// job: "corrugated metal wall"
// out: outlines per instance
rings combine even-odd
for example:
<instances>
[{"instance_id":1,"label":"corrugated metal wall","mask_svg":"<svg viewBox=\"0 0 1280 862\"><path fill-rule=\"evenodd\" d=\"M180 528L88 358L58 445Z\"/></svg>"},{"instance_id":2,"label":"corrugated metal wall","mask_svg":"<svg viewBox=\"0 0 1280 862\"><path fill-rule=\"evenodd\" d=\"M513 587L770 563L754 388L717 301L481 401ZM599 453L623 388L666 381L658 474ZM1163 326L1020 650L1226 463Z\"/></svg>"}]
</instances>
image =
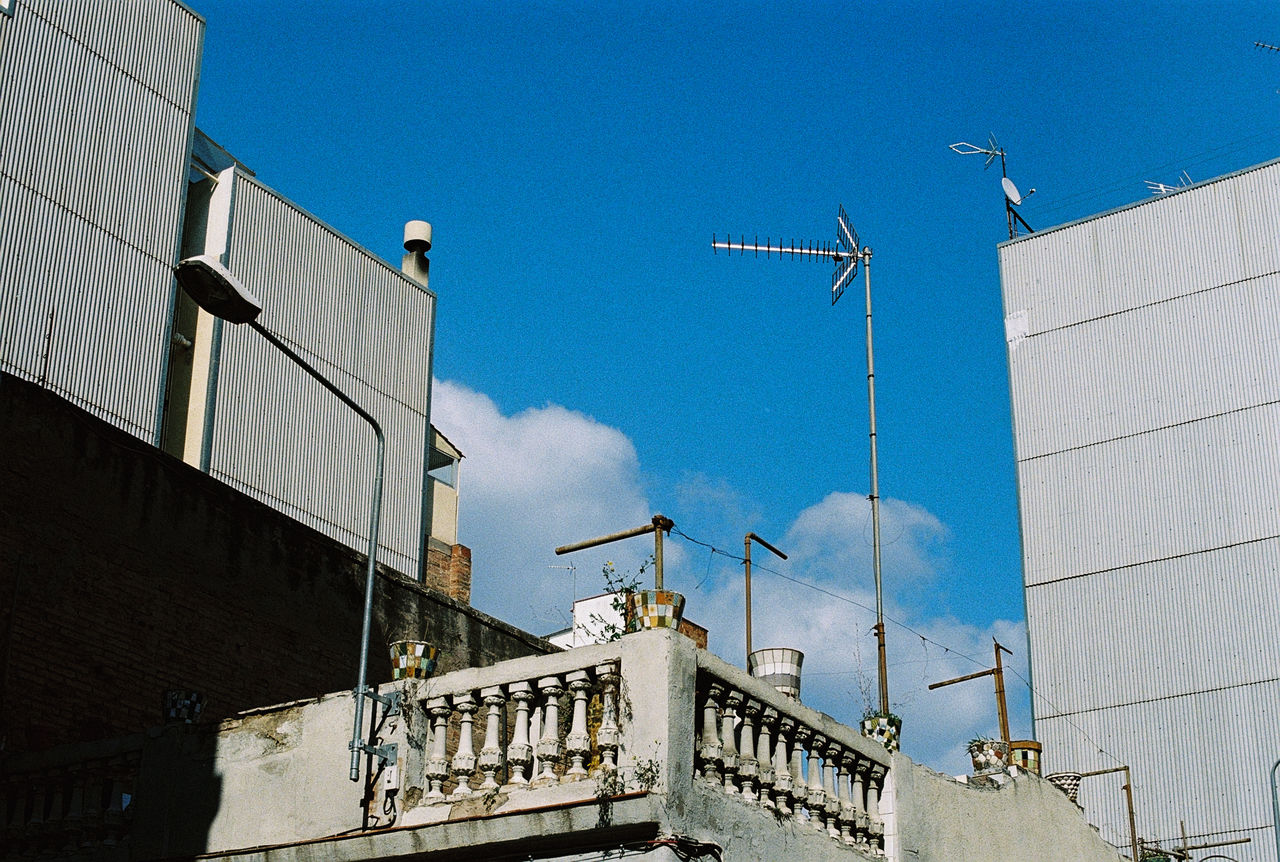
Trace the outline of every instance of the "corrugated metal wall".
<instances>
[{"instance_id":1,"label":"corrugated metal wall","mask_svg":"<svg viewBox=\"0 0 1280 862\"><path fill-rule=\"evenodd\" d=\"M261 301L265 310L258 319L379 421L387 443L379 561L416 578L425 528L421 521L429 425L431 354L435 300L433 294L243 173L236 179L228 266ZM366 545L374 450L373 431L357 415L249 328L224 326L215 413L211 473L363 552Z\"/></svg>"},{"instance_id":2,"label":"corrugated metal wall","mask_svg":"<svg viewBox=\"0 0 1280 862\"><path fill-rule=\"evenodd\" d=\"M1046 771L1102 769L1128 762L1133 771L1139 833L1147 838L1176 839L1183 820L1189 833L1253 839L1225 852L1242 862L1274 859L1268 770L1280 753L1280 456L1280 163L1269 163L1217 181L1001 245L1000 258L1007 328L1037 737L1044 743ZM1090 818L1118 845L1129 841L1120 776L1088 778L1079 796Z\"/></svg>"},{"instance_id":3,"label":"corrugated metal wall","mask_svg":"<svg viewBox=\"0 0 1280 862\"><path fill-rule=\"evenodd\" d=\"M172 285L171 268L178 244L188 145L204 21L176 2L71 3L60 0L17 0L12 17L0 16L0 287L0 369L43 384L118 426L149 440L156 434Z\"/></svg>"}]
</instances>

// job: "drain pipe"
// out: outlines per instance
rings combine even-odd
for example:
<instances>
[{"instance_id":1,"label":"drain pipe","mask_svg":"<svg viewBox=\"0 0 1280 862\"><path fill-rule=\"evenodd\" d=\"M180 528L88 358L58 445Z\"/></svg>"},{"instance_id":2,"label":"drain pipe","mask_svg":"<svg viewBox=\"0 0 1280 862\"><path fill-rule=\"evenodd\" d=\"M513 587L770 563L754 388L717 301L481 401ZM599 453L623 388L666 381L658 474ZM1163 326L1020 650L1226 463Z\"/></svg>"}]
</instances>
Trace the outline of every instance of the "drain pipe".
<instances>
[{"instance_id":1,"label":"drain pipe","mask_svg":"<svg viewBox=\"0 0 1280 862\"><path fill-rule=\"evenodd\" d=\"M1277 786L1276 781L1277 769L1280 769L1280 759L1277 759L1271 770L1271 784L1273 807L1273 829L1277 851L1277 859L1280 860L1280 798L1277 794Z\"/></svg>"}]
</instances>

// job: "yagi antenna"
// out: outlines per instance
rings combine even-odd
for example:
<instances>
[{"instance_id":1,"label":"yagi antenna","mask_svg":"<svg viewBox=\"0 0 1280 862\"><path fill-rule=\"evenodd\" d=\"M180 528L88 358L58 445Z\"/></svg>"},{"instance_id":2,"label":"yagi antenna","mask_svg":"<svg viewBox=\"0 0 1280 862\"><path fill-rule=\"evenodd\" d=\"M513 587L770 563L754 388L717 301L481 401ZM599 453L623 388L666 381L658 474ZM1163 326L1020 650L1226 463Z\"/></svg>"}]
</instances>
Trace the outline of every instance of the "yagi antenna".
<instances>
[{"instance_id":1,"label":"yagi antenna","mask_svg":"<svg viewBox=\"0 0 1280 862\"><path fill-rule=\"evenodd\" d=\"M839 205L837 219L837 236L835 244L807 244L774 247L768 238L763 247L757 241L747 244L743 235L736 244L729 238L722 242L713 233L712 250L726 249L730 254L737 249L742 255L751 250L757 255L763 249L768 257L775 251L809 259L831 259L836 266L832 276L832 306L838 301L845 289L856 277L860 260L864 264L863 269L866 294L866 341L870 464L870 494L872 529L872 565L875 588L877 621L874 630L877 638L880 715L890 715L882 586L876 416L875 383L872 331L872 297L870 283L870 265L872 249L861 246L859 237L843 207Z\"/></svg>"},{"instance_id":2,"label":"yagi antenna","mask_svg":"<svg viewBox=\"0 0 1280 862\"><path fill-rule=\"evenodd\" d=\"M1150 192L1156 195L1163 195L1171 193L1190 186L1193 182L1186 171L1184 170L1179 177L1177 185L1170 185L1160 182L1148 180L1144 181Z\"/></svg>"},{"instance_id":3,"label":"yagi antenna","mask_svg":"<svg viewBox=\"0 0 1280 862\"><path fill-rule=\"evenodd\" d=\"M1014 209L1034 193L1035 189L1030 189L1026 195L1021 195L1013 181L1008 177L1006 167L1006 152L998 143L994 135L990 133L987 146L983 147L966 142L960 142L949 145L950 149L961 155L980 154L987 156L983 169L989 168L997 156L1000 158L1002 170L1002 187L1004 192L1008 230L1011 239L1017 237L1017 226L1020 225L1029 233L1035 232Z\"/></svg>"},{"instance_id":4,"label":"yagi antenna","mask_svg":"<svg viewBox=\"0 0 1280 862\"><path fill-rule=\"evenodd\" d=\"M758 256L762 250L768 259L776 252L781 260L784 256L813 260L832 260L835 265L831 283L832 305L837 302L847 286L857 275L859 262L865 256L870 258L870 249L862 249L858 235L841 204L838 209L837 224L837 238L835 243L801 241L798 245L793 238L788 245L782 245L782 240L775 246L768 236L764 245L758 243L758 234L754 237L752 243L747 243L743 234L736 243L728 235L724 241L719 241L714 233L712 242L713 254L724 248L731 255L736 249L742 256L749 251Z\"/></svg>"}]
</instances>

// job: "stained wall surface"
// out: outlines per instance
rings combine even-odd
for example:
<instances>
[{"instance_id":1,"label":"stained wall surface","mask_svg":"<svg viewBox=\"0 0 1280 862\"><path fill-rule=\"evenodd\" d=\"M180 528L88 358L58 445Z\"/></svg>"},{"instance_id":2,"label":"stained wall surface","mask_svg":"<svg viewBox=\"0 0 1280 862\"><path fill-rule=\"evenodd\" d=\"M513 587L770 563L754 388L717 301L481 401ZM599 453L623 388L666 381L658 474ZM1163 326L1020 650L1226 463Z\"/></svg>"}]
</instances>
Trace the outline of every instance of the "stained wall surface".
<instances>
[{"instance_id":1,"label":"stained wall surface","mask_svg":"<svg viewBox=\"0 0 1280 862\"><path fill-rule=\"evenodd\" d=\"M1205 841L1249 837L1253 841L1229 852L1242 862L1275 858L1268 771L1280 752L1275 733L1280 717L1280 286L1280 163L1271 162L1106 214L1001 244L1000 263L1006 321L1037 739L1044 743L1046 771L1103 769L1126 763L1132 767L1139 834L1173 844L1180 822ZM1127 841L1127 818L1117 780L1087 778L1080 797L1091 819L1118 845Z\"/></svg>"}]
</instances>

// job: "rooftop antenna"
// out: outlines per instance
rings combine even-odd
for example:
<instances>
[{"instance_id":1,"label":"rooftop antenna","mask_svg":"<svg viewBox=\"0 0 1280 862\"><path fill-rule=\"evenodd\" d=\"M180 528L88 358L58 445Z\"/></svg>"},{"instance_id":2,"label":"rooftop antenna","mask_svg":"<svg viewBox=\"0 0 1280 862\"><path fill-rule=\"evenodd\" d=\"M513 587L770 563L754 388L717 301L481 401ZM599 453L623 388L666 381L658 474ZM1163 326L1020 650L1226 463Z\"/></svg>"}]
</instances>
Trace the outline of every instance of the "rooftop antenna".
<instances>
[{"instance_id":1,"label":"rooftop antenna","mask_svg":"<svg viewBox=\"0 0 1280 862\"><path fill-rule=\"evenodd\" d=\"M850 283L856 278L859 261L863 264L865 288L867 376L869 411L870 489L868 497L871 504L873 535L873 573L875 586L877 621L874 630L877 637L880 705L881 715L890 715L887 672L881 567L877 445L872 326L872 306L869 270L872 253L871 247L861 246L859 236L841 204L837 217L837 236L835 244L791 241L789 246L774 246L768 237L764 246L758 243L758 234L751 244L746 243L744 234L736 244L730 237L720 242L713 233L712 252L724 249L731 253L736 250L743 254L750 250L758 257L759 251L765 251L767 259L774 253L813 260L831 259L835 266L831 280L831 299L833 307Z\"/></svg>"},{"instance_id":2,"label":"rooftop antenna","mask_svg":"<svg viewBox=\"0 0 1280 862\"><path fill-rule=\"evenodd\" d=\"M1177 185L1169 185L1164 183L1148 180L1144 181L1150 192L1156 195L1164 195L1191 186L1193 182L1185 170L1179 176Z\"/></svg>"},{"instance_id":3,"label":"rooftop antenna","mask_svg":"<svg viewBox=\"0 0 1280 862\"><path fill-rule=\"evenodd\" d=\"M960 142L949 145L950 149L959 154L982 154L987 156L983 169L989 168L998 155L1002 170L1002 187L1004 192L1008 229L1011 240L1018 235L1017 226L1020 225L1028 233L1034 232L1015 209L1027 198L1035 193L1036 189L1031 189L1023 196L1007 174L1006 163L1006 152L998 143L994 135L990 133L987 146L983 147L966 142Z\"/></svg>"},{"instance_id":4,"label":"rooftop antenna","mask_svg":"<svg viewBox=\"0 0 1280 862\"><path fill-rule=\"evenodd\" d=\"M1253 47L1275 53L1280 53L1280 46L1270 44L1259 41L1255 41ZM1276 91L1280 94L1280 89Z\"/></svg>"}]
</instances>

